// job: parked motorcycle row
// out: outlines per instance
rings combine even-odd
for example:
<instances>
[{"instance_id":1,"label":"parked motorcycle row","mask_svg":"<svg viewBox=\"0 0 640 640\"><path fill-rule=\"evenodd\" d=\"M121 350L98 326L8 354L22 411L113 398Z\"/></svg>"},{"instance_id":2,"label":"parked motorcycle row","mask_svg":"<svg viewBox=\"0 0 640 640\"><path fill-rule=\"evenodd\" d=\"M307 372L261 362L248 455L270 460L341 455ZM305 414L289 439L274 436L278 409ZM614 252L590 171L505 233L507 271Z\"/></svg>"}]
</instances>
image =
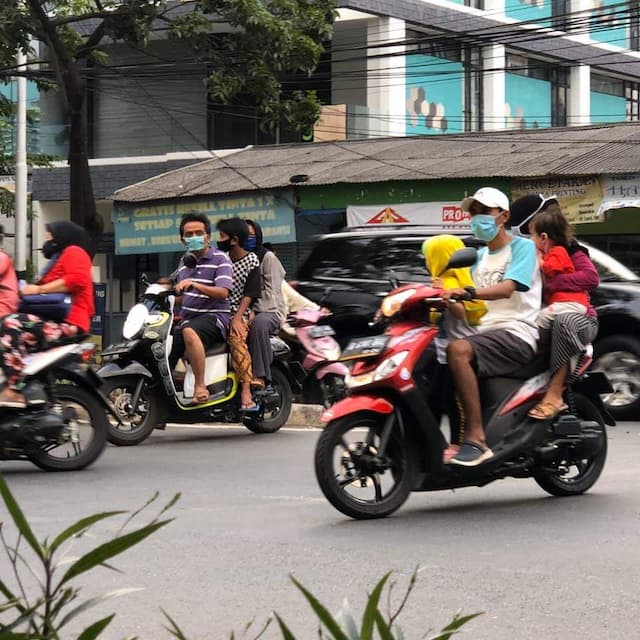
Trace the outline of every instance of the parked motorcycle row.
<instances>
[{"instance_id":1,"label":"parked motorcycle row","mask_svg":"<svg viewBox=\"0 0 640 640\"><path fill-rule=\"evenodd\" d=\"M71 344L33 355L27 365L28 410L4 409L0 419L1 459L26 459L46 470L72 470L84 468L99 456L107 441L122 446L138 444L168 423L241 423L254 433L274 433L287 422L294 396L325 405L324 428L315 447L315 473L323 494L338 511L357 519L384 517L399 508L413 491L429 491L487 484L506 477L533 478L544 490L559 497L585 493L599 479L607 454L606 424L615 424L600 399L613 389L602 372L588 372L589 356L576 365L566 394L568 409L550 421L533 421L526 414L543 395L549 380L546 361L539 357L513 376L481 380L481 394L488 443L495 455L486 463L472 468L442 463L446 439L441 430L442 409L436 395L443 367L422 357L438 335L437 327L424 323L430 311L443 309L442 291L425 284L404 285L391 291L382 302L378 334L352 339L342 353L327 322L330 314L324 309L303 309L288 317L288 330L271 341L274 353L271 384L256 393L259 412L241 413L239 389L224 343L207 352L205 381L211 394L206 404L193 404L194 376L187 362L182 376L169 367L176 292L164 285L147 283L140 302L130 310L122 331L123 341L102 351L103 365L95 372L85 362L93 345ZM469 266L475 259L473 248L454 253L449 267Z\"/></svg>"}]
</instances>

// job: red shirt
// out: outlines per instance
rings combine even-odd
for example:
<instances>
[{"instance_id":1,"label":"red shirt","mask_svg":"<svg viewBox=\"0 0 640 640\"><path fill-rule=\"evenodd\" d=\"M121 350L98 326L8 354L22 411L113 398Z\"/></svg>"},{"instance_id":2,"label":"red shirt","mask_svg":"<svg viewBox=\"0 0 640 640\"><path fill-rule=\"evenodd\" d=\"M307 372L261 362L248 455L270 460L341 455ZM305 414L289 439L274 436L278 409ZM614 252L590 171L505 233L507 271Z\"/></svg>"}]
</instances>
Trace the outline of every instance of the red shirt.
<instances>
[{"instance_id":1,"label":"red shirt","mask_svg":"<svg viewBox=\"0 0 640 640\"><path fill-rule=\"evenodd\" d=\"M18 284L16 275L11 258L4 251L0 251L0 318L13 313L16 313L19 305Z\"/></svg>"},{"instance_id":2,"label":"red shirt","mask_svg":"<svg viewBox=\"0 0 640 640\"><path fill-rule=\"evenodd\" d=\"M553 281L557 275L575 273L575 267L566 249L560 245L556 245L545 254L543 259L542 268L545 278L545 284ZM552 293L548 293L547 300L548 304L559 302L576 302L588 307L589 305L589 298L586 291L567 291L559 289L555 289Z\"/></svg>"},{"instance_id":3,"label":"red shirt","mask_svg":"<svg viewBox=\"0 0 640 640\"><path fill-rule=\"evenodd\" d=\"M73 245L65 248L62 252L58 260L39 282L39 284L45 284L59 279L63 280L72 299L72 305L65 322L77 326L85 333L89 331L92 316L95 314L94 293L91 270L91 258L82 248Z\"/></svg>"}]
</instances>

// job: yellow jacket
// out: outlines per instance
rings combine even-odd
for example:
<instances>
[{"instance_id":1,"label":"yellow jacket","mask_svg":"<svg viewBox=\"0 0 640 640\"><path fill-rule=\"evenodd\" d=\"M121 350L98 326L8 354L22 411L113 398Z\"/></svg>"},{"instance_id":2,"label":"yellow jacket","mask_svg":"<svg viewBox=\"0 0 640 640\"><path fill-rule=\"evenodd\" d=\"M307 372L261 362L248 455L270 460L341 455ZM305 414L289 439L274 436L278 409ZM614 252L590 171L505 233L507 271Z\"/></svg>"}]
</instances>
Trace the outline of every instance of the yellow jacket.
<instances>
[{"instance_id":1,"label":"yellow jacket","mask_svg":"<svg viewBox=\"0 0 640 640\"><path fill-rule=\"evenodd\" d=\"M461 239L453 235L443 234L424 240L422 247L422 252L425 258L427 268L433 277L441 278L443 289L462 288L474 285L471 275L471 271L469 267L450 269L445 269L453 253L465 246ZM466 319L470 327L481 324L481 318L487 311L484 301L464 301Z\"/></svg>"}]
</instances>

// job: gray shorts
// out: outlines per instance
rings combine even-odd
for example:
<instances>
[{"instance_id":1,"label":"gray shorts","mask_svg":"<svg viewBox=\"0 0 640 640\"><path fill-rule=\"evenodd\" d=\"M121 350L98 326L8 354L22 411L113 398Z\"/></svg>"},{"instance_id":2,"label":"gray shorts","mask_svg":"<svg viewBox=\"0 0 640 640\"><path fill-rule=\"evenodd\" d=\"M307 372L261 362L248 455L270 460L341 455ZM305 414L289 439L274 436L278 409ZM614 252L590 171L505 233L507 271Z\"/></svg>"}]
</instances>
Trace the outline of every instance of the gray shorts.
<instances>
[{"instance_id":1,"label":"gray shorts","mask_svg":"<svg viewBox=\"0 0 640 640\"><path fill-rule=\"evenodd\" d=\"M478 378L507 376L521 368L532 360L535 353L529 344L504 329L497 329L463 338L471 344L474 354L473 362Z\"/></svg>"}]
</instances>

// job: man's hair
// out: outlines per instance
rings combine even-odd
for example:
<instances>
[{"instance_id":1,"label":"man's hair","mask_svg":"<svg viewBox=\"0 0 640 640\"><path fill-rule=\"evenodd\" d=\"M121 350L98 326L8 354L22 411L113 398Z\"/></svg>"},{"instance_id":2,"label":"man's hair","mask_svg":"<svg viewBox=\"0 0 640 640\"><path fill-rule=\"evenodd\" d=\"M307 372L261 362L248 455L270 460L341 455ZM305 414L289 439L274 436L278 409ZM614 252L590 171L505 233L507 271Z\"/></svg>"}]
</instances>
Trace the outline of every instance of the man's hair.
<instances>
[{"instance_id":1,"label":"man's hair","mask_svg":"<svg viewBox=\"0 0 640 640\"><path fill-rule=\"evenodd\" d=\"M190 213L184 214L181 220L179 229L180 233L180 237L183 237L184 227L187 223L194 222L200 222L204 224L206 234L211 235L211 224L208 216L201 213L194 213Z\"/></svg>"},{"instance_id":2,"label":"man's hair","mask_svg":"<svg viewBox=\"0 0 640 640\"><path fill-rule=\"evenodd\" d=\"M249 227L245 221L238 217L219 220L216 225L217 230L226 234L231 238L236 238L240 246L244 247L249 235Z\"/></svg>"},{"instance_id":3,"label":"man's hair","mask_svg":"<svg viewBox=\"0 0 640 640\"><path fill-rule=\"evenodd\" d=\"M551 240L557 245L567 248L574 238L573 231L570 224L557 203L551 203L542 211L535 215L530 224L531 229L538 235L546 233Z\"/></svg>"}]
</instances>

